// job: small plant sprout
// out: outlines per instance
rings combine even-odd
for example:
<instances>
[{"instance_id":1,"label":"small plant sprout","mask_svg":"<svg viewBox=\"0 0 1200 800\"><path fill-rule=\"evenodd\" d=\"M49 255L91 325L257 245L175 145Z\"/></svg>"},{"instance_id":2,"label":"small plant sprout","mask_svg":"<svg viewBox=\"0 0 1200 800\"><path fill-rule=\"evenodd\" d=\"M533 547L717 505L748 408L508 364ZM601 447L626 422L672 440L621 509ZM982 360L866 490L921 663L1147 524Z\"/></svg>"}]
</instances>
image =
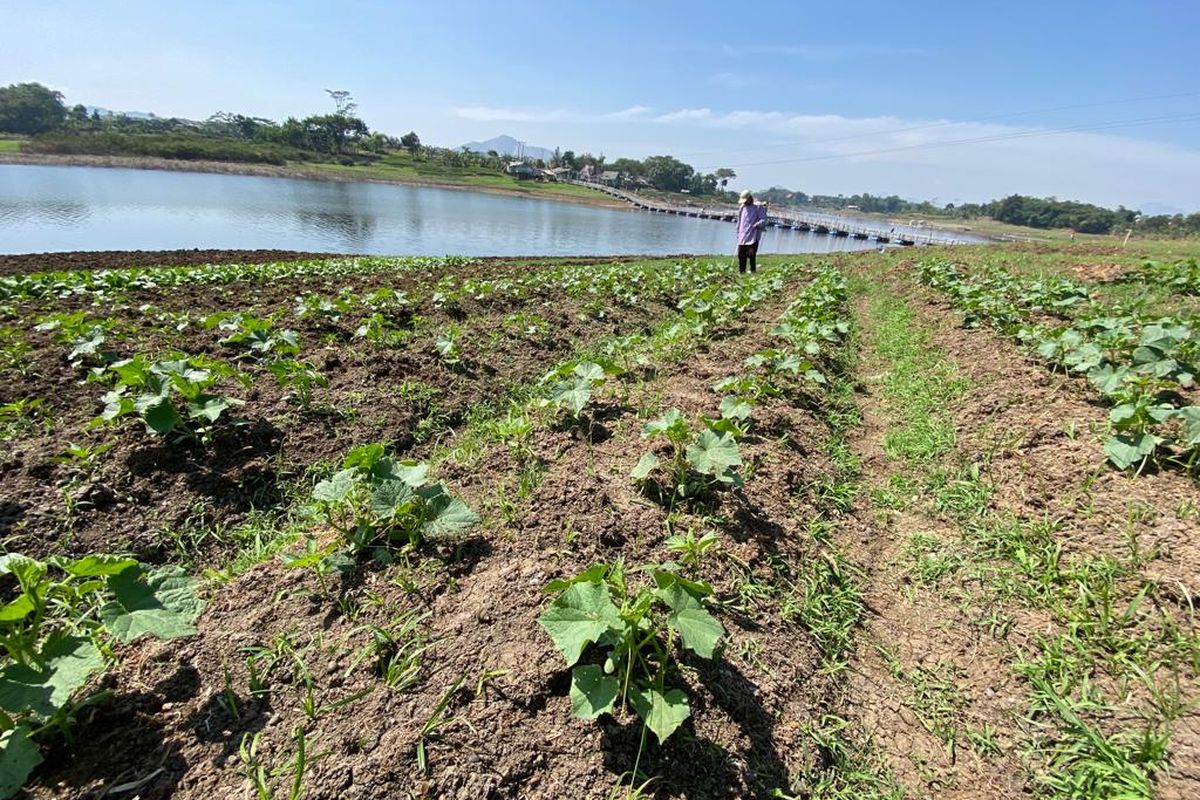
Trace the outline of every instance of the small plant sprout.
<instances>
[{"instance_id":1,"label":"small plant sprout","mask_svg":"<svg viewBox=\"0 0 1200 800\"><path fill-rule=\"evenodd\" d=\"M645 486L653 485L652 477L656 472L663 476L662 484L656 484L661 497L671 506L677 501L694 499L712 491L742 485L742 480L736 469L742 462L735 437L730 433L707 427L695 437L688 423L676 409L670 409L664 416L647 424L643 430L643 438L665 438L670 446L670 453L665 461L653 452L645 453L630 474L634 481Z\"/></svg>"}]
</instances>

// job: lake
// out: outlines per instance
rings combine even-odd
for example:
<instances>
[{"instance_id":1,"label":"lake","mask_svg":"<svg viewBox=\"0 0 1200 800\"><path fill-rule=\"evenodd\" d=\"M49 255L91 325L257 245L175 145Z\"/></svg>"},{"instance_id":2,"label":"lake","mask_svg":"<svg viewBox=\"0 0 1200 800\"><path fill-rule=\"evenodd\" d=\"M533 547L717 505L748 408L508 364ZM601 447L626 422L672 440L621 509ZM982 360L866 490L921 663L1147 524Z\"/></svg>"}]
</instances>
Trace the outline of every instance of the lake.
<instances>
[{"instance_id":1,"label":"lake","mask_svg":"<svg viewBox=\"0 0 1200 800\"><path fill-rule=\"evenodd\" d=\"M733 253L734 225L726 222L477 192L394 184L334 182L165 171L59 166L0 165L0 254L58 251L202 248L225 249L287 249L393 255L536 255L555 256L620 254ZM760 253L833 252L872 248L872 242L773 228L764 233Z\"/></svg>"}]
</instances>

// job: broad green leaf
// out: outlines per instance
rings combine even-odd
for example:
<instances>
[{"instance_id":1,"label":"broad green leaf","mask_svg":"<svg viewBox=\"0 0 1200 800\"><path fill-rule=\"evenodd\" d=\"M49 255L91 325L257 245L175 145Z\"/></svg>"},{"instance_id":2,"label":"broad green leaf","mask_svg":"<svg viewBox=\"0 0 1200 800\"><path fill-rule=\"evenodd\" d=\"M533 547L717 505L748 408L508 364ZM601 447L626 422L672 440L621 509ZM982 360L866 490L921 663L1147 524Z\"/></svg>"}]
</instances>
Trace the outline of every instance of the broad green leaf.
<instances>
[{"instance_id":1,"label":"broad green leaf","mask_svg":"<svg viewBox=\"0 0 1200 800\"><path fill-rule=\"evenodd\" d=\"M722 418L727 419L747 420L751 414L751 406L736 396L729 395L723 398L719 408Z\"/></svg>"},{"instance_id":2,"label":"broad green leaf","mask_svg":"<svg viewBox=\"0 0 1200 800\"><path fill-rule=\"evenodd\" d=\"M603 583L582 582L571 585L539 618L539 623L548 633L569 667L576 663L587 645L596 641L608 630L620 630L623 625L617 608L610 599L607 587Z\"/></svg>"},{"instance_id":3,"label":"broad green leaf","mask_svg":"<svg viewBox=\"0 0 1200 800\"><path fill-rule=\"evenodd\" d=\"M630 690L630 700L636 712L645 722L647 726L656 736L661 745L691 714L687 696L681 689L671 689L662 694L655 689L632 686Z\"/></svg>"},{"instance_id":4,"label":"broad green leaf","mask_svg":"<svg viewBox=\"0 0 1200 800\"><path fill-rule=\"evenodd\" d=\"M571 578L565 579L556 579L551 581L543 588L543 592L554 593L562 592L574 583L588 582L603 582L608 573L610 568L608 564L601 563L595 565Z\"/></svg>"},{"instance_id":5,"label":"broad green leaf","mask_svg":"<svg viewBox=\"0 0 1200 800\"><path fill-rule=\"evenodd\" d=\"M635 480L641 481L647 479L660 462L657 456L652 452L648 452L643 454L631 472L631 477Z\"/></svg>"},{"instance_id":6,"label":"broad green leaf","mask_svg":"<svg viewBox=\"0 0 1200 800\"><path fill-rule=\"evenodd\" d=\"M423 485L428 480L429 464L412 461L399 461L389 458L382 458L371 469L372 477L401 481L408 486L415 489Z\"/></svg>"},{"instance_id":7,"label":"broad green leaf","mask_svg":"<svg viewBox=\"0 0 1200 800\"><path fill-rule=\"evenodd\" d=\"M723 434L718 434L710 430L705 430L687 447L686 458L696 472L707 475L720 475L732 467L739 466L742 462L736 443L733 438Z\"/></svg>"},{"instance_id":8,"label":"broad green leaf","mask_svg":"<svg viewBox=\"0 0 1200 800\"><path fill-rule=\"evenodd\" d=\"M671 408L662 417L646 424L643 429L642 436L648 438L661 433L667 435L671 440L683 436L687 436L688 426L686 421L677 409Z\"/></svg>"},{"instance_id":9,"label":"broad green leaf","mask_svg":"<svg viewBox=\"0 0 1200 800\"><path fill-rule=\"evenodd\" d=\"M451 496L442 482L418 491L426 500L427 504L424 522L421 526L422 535L426 538L434 540L467 530L480 522L480 517L463 502Z\"/></svg>"},{"instance_id":10,"label":"broad green leaf","mask_svg":"<svg viewBox=\"0 0 1200 800\"><path fill-rule=\"evenodd\" d=\"M78 577L108 576L118 574L131 567L137 566L137 562L133 559L109 555L89 555L74 561L67 562L63 561L56 562L58 566L71 575Z\"/></svg>"},{"instance_id":11,"label":"broad green leaf","mask_svg":"<svg viewBox=\"0 0 1200 800\"><path fill-rule=\"evenodd\" d=\"M328 479L317 483L313 491L313 499L319 502L337 503L345 498L355 485L358 471L356 467L349 467L338 472Z\"/></svg>"},{"instance_id":12,"label":"broad green leaf","mask_svg":"<svg viewBox=\"0 0 1200 800\"><path fill-rule=\"evenodd\" d=\"M27 594L23 594L0 608L0 623L10 623L17 622L24 619L38 607Z\"/></svg>"},{"instance_id":13,"label":"broad green leaf","mask_svg":"<svg viewBox=\"0 0 1200 800\"><path fill-rule=\"evenodd\" d=\"M234 405L242 405L243 401L237 399L205 394L201 394L193 401L188 403L187 408L189 418L194 419L202 418L215 423L227 409Z\"/></svg>"},{"instance_id":14,"label":"broad green leaf","mask_svg":"<svg viewBox=\"0 0 1200 800\"><path fill-rule=\"evenodd\" d=\"M146 634L168 639L195 634L193 622L203 608L203 603L195 596L195 583L181 567L165 566L146 572L140 568L130 569L109 579L109 587L116 599L100 608L100 618L117 641L128 642Z\"/></svg>"},{"instance_id":15,"label":"broad green leaf","mask_svg":"<svg viewBox=\"0 0 1200 800\"><path fill-rule=\"evenodd\" d=\"M1148 433L1141 434L1123 434L1111 438L1105 442L1103 449L1109 460L1121 470L1128 469L1154 453L1159 442L1158 437Z\"/></svg>"},{"instance_id":16,"label":"broad green leaf","mask_svg":"<svg viewBox=\"0 0 1200 800\"><path fill-rule=\"evenodd\" d=\"M42 761L38 747L30 738L30 727L22 725L0 734L0 798L8 798L16 794L22 787L32 772Z\"/></svg>"},{"instance_id":17,"label":"broad green leaf","mask_svg":"<svg viewBox=\"0 0 1200 800\"><path fill-rule=\"evenodd\" d=\"M1105 395L1111 395L1122 387L1129 372L1126 367L1115 367L1110 364L1106 364L1090 371L1088 375L1089 382L1100 392Z\"/></svg>"},{"instance_id":18,"label":"broad green leaf","mask_svg":"<svg viewBox=\"0 0 1200 800\"><path fill-rule=\"evenodd\" d=\"M1189 447L1195 448L1200 445L1200 406L1193 405L1180 408L1176 410L1175 414L1182 422L1182 442Z\"/></svg>"},{"instance_id":19,"label":"broad green leaf","mask_svg":"<svg viewBox=\"0 0 1200 800\"><path fill-rule=\"evenodd\" d=\"M593 385L589 380L578 378L573 381L556 384L552 393L551 398L556 407L568 409L573 417L578 417L586 406L591 397L593 390Z\"/></svg>"},{"instance_id":20,"label":"broad green leaf","mask_svg":"<svg viewBox=\"0 0 1200 800\"><path fill-rule=\"evenodd\" d=\"M383 444L377 443L371 443L353 448L347 454L343 462L343 469L360 468L365 472L372 472L377 462L384 458L386 452Z\"/></svg>"},{"instance_id":21,"label":"broad green leaf","mask_svg":"<svg viewBox=\"0 0 1200 800\"><path fill-rule=\"evenodd\" d=\"M597 665L580 665L573 668L571 685L569 693L573 716L580 719L591 720L596 719L602 713L611 712L619 692L620 684L616 677L605 675L601 667Z\"/></svg>"},{"instance_id":22,"label":"broad green leaf","mask_svg":"<svg viewBox=\"0 0 1200 800\"><path fill-rule=\"evenodd\" d=\"M417 495L409 485L399 480L383 480L372 491L369 503L372 512L381 520L390 521L403 514L408 513L410 505Z\"/></svg>"},{"instance_id":23,"label":"broad green leaf","mask_svg":"<svg viewBox=\"0 0 1200 800\"><path fill-rule=\"evenodd\" d=\"M668 615L668 624L679 632L684 647L707 659L711 659L717 645L724 633L723 627L703 606L699 600L678 583L673 583L665 588L656 590L656 594L672 609Z\"/></svg>"},{"instance_id":24,"label":"broad green leaf","mask_svg":"<svg viewBox=\"0 0 1200 800\"><path fill-rule=\"evenodd\" d=\"M171 400L167 398L155 397L154 402L146 404L144 410L140 412L148 430L159 435L165 435L171 432L181 423L182 419Z\"/></svg>"},{"instance_id":25,"label":"broad green leaf","mask_svg":"<svg viewBox=\"0 0 1200 800\"><path fill-rule=\"evenodd\" d=\"M42 650L43 666L39 667L17 664L12 664L0 672L0 708L11 715L31 713L42 719L51 719L67 703L75 692L84 686L91 675L104 667L104 658L91 640L80 637L62 637L50 640Z\"/></svg>"},{"instance_id":26,"label":"broad green leaf","mask_svg":"<svg viewBox=\"0 0 1200 800\"><path fill-rule=\"evenodd\" d=\"M603 367L593 362L586 361L580 363L574 367L573 373L580 378L590 382L603 381L606 373Z\"/></svg>"}]
</instances>

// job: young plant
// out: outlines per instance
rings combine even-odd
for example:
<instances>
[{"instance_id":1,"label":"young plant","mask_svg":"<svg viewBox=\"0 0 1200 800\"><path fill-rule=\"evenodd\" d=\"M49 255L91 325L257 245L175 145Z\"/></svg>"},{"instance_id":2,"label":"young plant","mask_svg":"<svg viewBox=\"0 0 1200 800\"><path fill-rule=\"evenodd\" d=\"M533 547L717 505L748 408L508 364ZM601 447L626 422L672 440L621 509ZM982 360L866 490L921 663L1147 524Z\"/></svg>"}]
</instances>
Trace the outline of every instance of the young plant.
<instances>
[{"instance_id":1,"label":"young plant","mask_svg":"<svg viewBox=\"0 0 1200 800\"><path fill-rule=\"evenodd\" d=\"M112 660L112 644L131 641L145 635L168 639L194 634L193 621L203 606L195 596L192 582L179 567L147 568L130 559L97 554L74 560L54 558L44 562L18 554L0 556L0 575L13 587L0 613L0 797L11 797L41 760L38 740L55 729L68 733L74 711L83 701L78 697L94 673L104 670Z\"/></svg>"},{"instance_id":2,"label":"young plant","mask_svg":"<svg viewBox=\"0 0 1200 800\"><path fill-rule=\"evenodd\" d=\"M664 478L658 486L660 493L669 504L682 500L691 500L714 490L743 485L736 468L743 463L733 434L708 427L694 437L690 426L677 409L670 409L663 417L647 424L643 430L643 439L665 438L670 446L670 453L665 461L652 451L644 454L631 472L634 481L643 485L651 484L653 475L658 472Z\"/></svg>"},{"instance_id":3,"label":"young plant","mask_svg":"<svg viewBox=\"0 0 1200 800\"><path fill-rule=\"evenodd\" d=\"M180 437L207 442L217 424L231 408L243 404L242 400L213 393L209 390L224 378L237 378L245 384L246 378L224 363L201 357L195 357L153 362L140 355L111 365L105 374L116 375L116 387L101 398L106 407L93 424L108 422L132 415L142 419L148 431L164 437L174 433Z\"/></svg>"},{"instance_id":4,"label":"young plant","mask_svg":"<svg viewBox=\"0 0 1200 800\"><path fill-rule=\"evenodd\" d=\"M343 463L343 469L314 487L313 496L318 511L332 527L338 531L355 553L374 547L383 558L391 548L416 549L427 541L446 541L477 524L480 519L466 504L451 495L443 482L428 483L428 465L409 461L397 461L387 456L383 444L370 444L350 450Z\"/></svg>"},{"instance_id":5,"label":"young plant","mask_svg":"<svg viewBox=\"0 0 1200 800\"><path fill-rule=\"evenodd\" d=\"M619 561L616 565L599 564L570 579L553 581L544 589L559 595L538 620L572 670L570 697L573 716L590 720L628 704L662 744L690 716L690 703L685 690L670 686L677 678L677 646L712 660L725 630L705 608L702 600L713 592L707 583L690 581L662 568L647 568L653 584L634 588L628 585L625 568ZM589 663L579 663L587 653Z\"/></svg>"},{"instance_id":6,"label":"young plant","mask_svg":"<svg viewBox=\"0 0 1200 800\"><path fill-rule=\"evenodd\" d=\"M295 392L295 399L303 410L307 410L311 407L314 387L327 387L329 383L328 379L314 367L306 362L294 360L283 360L270 363L267 367L275 377L277 382L281 387L290 388Z\"/></svg>"},{"instance_id":7,"label":"young plant","mask_svg":"<svg viewBox=\"0 0 1200 800\"><path fill-rule=\"evenodd\" d=\"M590 361L584 361L573 365L567 364L562 366L543 377L542 382L549 385L549 394L539 402L542 407L552 407L559 413L565 412L571 424L577 426L581 424L583 412L591 398L595 388L603 384L608 376L619 374L620 370L613 364L607 362L603 364Z\"/></svg>"}]
</instances>

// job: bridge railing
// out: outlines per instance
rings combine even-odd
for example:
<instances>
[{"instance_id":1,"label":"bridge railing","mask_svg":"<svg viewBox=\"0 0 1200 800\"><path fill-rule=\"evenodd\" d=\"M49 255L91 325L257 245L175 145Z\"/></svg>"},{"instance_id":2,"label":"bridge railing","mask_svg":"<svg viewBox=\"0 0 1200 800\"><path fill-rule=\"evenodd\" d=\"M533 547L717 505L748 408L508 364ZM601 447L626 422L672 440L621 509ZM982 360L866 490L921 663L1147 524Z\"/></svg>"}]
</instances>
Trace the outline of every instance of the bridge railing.
<instances>
[{"instance_id":1,"label":"bridge railing","mask_svg":"<svg viewBox=\"0 0 1200 800\"><path fill-rule=\"evenodd\" d=\"M832 235L851 236L855 238L911 244L961 244L958 240L931 230L924 235L906 231L887 230L860 225L853 225L844 221L792 213L769 213L767 219L769 224L792 228L827 231ZM729 219L736 215L736 210L717 206L680 206L655 201L630 192L600 183L572 179L570 183L594 189L624 200L642 208L665 213L721 219Z\"/></svg>"}]
</instances>

